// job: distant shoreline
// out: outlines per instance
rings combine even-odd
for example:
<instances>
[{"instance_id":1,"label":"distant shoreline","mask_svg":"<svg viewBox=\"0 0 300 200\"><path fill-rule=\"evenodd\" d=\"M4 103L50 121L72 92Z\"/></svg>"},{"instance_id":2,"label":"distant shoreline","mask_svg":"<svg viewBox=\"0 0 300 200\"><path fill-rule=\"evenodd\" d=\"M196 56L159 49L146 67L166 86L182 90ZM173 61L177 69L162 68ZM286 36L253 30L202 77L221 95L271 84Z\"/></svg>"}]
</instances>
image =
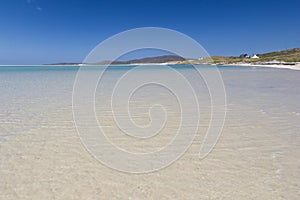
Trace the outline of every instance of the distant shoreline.
<instances>
[{"instance_id":1,"label":"distant shoreline","mask_svg":"<svg viewBox=\"0 0 300 200\"><path fill-rule=\"evenodd\" d=\"M101 67L110 66L118 66L123 67L121 66L127 67L141 65L146 65L144 66L150 65L161 66L168 65L172 66L173 65L194 65L198 66L203 65L220 66L227 67L225 66L231 67L229 66L246 67L255 67L270 68L287 69L296 70L300 70L300 64L298 63L293 64L295 65L279 64L261 64L241 63L221 64L202 63L204 64L196 64L190 63L192 64L170 63L138 63L134 64L121 64L101 65L90 65L80 64L66 65L58 65L52 64L54 65L49 64L45 65L46 64L36 65L0 65L0 67L49 67L92 67L103 66Z\"/></svg>"},{"instance_id":2,"label":"distant shoreline","mask_svg":"<svg viewBox=\"0 0 300 200\"><path fill-rule=\"evenodd\" d=\"M214 56L195 58L184 58L180 56L174 55L166 55L150 57L141 58L132 60L122 61L114 61L106 60L89 64L85 63L85 61L76 63L77 62L71 62L49 63L38 65L0 65L1 66L33 66L45 66L66 67L71 66L75 67L96 66L114 66L127 67L141 65L151 65L155 66L168 65L201 65L224 66L236 66L259 67L279 68L283 69L300 70L300 48L294 48L281 51L265 53L263 54L253 54L252 56L247 54L242 54L239 56Z\"/></svg>"},{"instance_id":3,"label":"distant shoreline","mask_svg":"<svg viewBox=\"0 0 300 200\"><path fill-rule=\"evenodd\" d=\"M233 63L235 64L227 64L224 66L237 66L254 67L271 68L287 69L296 70L300 70L300 64L290 65L274 64L258 64L242 63L243 64L237 63Z\"/></svg>"}]
</instances>

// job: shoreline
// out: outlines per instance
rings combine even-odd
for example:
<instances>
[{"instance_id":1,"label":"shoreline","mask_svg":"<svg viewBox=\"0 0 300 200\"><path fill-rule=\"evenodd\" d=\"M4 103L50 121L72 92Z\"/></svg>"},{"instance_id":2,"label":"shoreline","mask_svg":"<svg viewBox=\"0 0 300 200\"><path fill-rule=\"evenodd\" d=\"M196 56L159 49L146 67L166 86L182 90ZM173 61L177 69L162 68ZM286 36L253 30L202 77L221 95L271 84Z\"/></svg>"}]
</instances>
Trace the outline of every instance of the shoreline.
<instances>
[{"instance_id":1,"label":"shoreline","mask_svg":"<svg viewBox=\"0 0 300 200\"><path fill-rule=\"evenodd\" d=\"M39 65L19 65L21 64L15 65L0 65L0 67L84 67L109 66L122 66L127 67L141 65L146 65L144 66L151 65L159 66L170 65L203 65L220 66L224 66L224 67L228 66L253 67L272 68L283 69L300 70L300 64L291 65L275 64L259 64L243 63L223 64L213 64L209 63L203 64L184 64L166 63L139 63L135 64L121 64L101 65L84 65L80 64L68 65L47 65L43 64Z\"/></svg>"},{"instance_id":2,"label":"shoreline","mask_svg":"<svg viewBox=\"0 0 300 200\"><path fill-rule=\"evenodd\" d=\"M270 68L287 69L296 70L300 70L300 64L292 65L275 64L258 64L244 63L240 64L234 63L236 64L226 64L226 66L237 66L254 67L259 67Z\"/></svg>"}]
</instances>

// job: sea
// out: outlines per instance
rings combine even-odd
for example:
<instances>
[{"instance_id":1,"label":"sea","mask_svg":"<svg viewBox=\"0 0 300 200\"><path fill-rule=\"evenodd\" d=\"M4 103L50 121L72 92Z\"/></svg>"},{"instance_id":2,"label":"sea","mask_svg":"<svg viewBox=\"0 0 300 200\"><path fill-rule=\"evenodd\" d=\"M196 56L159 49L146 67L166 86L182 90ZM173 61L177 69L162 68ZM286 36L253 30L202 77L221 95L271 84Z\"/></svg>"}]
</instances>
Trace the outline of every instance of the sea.
<instances>
[{"instance_id":1,"label":"sea","mask_svg":"<svg viewBox=\"0 0 300 200\"><path fill-rule=\"evenodd\" d=\"M0 199L291 199L298 200L300 195L300 71L287 69L238 66L146 65L140 66L132 65L101 66L0 66ZM130 154L147 154L160 151L168 146L180 134L193 136L190 144L181 152L175 150L165 154L160 167L158 162L151 162L127 159L125 153L121 158L116 151L111 152L103 147L102 141L97 142L89 133L99 129L91 124L92 118L96 119L98 125L112 145ZM204 157L199 156L203 144L210 130L221 130L213 136L214 141L210 152ZM80 88L79 71L85 76L86 86L92 85L95 77L101 76L92 89ZM121 162L109 163L110 159L116 158ZM223 91L220 95L214 96L214 91ZM167 156L175 156L170 163ZM221 111L213 115L212 109ZM100 158L93 152L97 148ZM90 104L94 113L88 112ZM151 159L161 159L158 154ZM222 98L216 102L211 98ZM176 145L186 145L185 141ZM84 130L78 126L89 127ZM96 148L89 148L93 143Z\"/></svg>"}]
</instances>

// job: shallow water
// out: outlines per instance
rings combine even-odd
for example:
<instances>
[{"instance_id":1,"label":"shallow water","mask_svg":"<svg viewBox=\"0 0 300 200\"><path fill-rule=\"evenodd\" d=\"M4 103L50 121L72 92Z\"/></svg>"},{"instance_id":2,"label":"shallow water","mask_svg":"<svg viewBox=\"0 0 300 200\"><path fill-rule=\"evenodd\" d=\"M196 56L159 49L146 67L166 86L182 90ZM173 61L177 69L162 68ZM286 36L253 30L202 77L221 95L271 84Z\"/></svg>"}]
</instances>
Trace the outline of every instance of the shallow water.
<instances>
[{"instance_id":1,"label":"shallow water","mask_svg":"<svg viewBox=\"0 0 300 200\"><path fill-rule=\"evenodd\" d=\"M210 118L210 97L205 83L195 72L192 66L175 66L174 68L186 77L195 89L201 113L199 129L193 143L185 154L170 166L156 172L137 175L119 172L100 163L84 148L77 133L72 114L72 91L78 67L14 67L8 66L0 68L0 199L159 199L298 199L300 195L299 189L300 183L300 91L300 71L281 69L246 67L219 67L225 86L227 98L227 112L225 124L221 137L212 152L204 159L199 159L198 155ZM175 97L166 88L150 85L142 88L133 95L129 105L132 118L136 124L141 126L149 124L149 106L158 103L163 105L168 114L165 126L161 133L147 140L138 140L124 135L115 124L111 107L110 95L114 86L121 76L134 67L113 67L106 71L96 90L95 107L97 119L102 125L107 136L115 145L132 152L146 152L158 150L166 145L174 136L174 130L178 129L180 118L180 108ZM146 66L138 72L140 76L165 75L169 72L162 66L155 67ZM173 85L180 90L182 85ZM203 70L210 70L208 66ZM185 98L192 98L188 94Z\"/></svg>"}]
</instances>

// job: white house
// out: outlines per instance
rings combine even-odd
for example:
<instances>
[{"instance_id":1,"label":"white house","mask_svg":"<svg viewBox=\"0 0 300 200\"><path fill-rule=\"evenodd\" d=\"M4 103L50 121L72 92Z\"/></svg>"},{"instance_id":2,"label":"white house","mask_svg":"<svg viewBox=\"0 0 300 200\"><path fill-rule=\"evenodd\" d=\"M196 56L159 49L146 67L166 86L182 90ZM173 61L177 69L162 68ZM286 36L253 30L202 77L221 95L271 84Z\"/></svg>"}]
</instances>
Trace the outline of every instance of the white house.
<instances>
[{"instance_id":1,"label":"white house","mask_svg":"<svg viewBox=\"0 0 300 200\"><path fill-rule=\"evenodd\" d=\"M253 59L258 58L260 58L255 54L250 58L255 58Z\"/></svg>"}]
</instances>

